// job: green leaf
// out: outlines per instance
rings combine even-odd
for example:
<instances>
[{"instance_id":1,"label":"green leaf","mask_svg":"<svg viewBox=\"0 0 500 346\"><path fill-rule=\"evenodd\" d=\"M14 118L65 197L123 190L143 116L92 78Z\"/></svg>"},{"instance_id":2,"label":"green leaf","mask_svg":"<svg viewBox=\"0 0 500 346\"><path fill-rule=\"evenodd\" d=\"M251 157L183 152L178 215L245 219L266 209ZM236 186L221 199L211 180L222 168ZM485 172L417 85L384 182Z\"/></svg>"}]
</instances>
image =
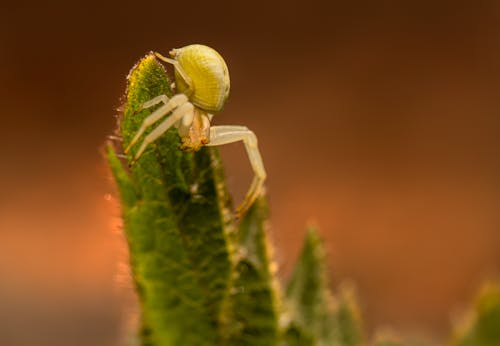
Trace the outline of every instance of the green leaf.
<instances>
[{"instance_id":1,"label":"green leaf","mask_svg":"<svg viewBox=\"0 0 500 346\"><path fill-rule=\"evenodd\" d=\"M402 341L392 330L386 330L381 330L377 331L373 345L376 346L403 346L403 342Z\"/></svg>"},{"instance_id":2,"label":"green leaf","mask_svg":"<svg viewBox=\"0 0 500 346\"><path fill-rule=\"evenodd\" d=\"M374 346L403 346L403 345L399 339L387 338L380 338L379 340L378 338L374 344Z\"/></svg>"},{"instance_id":3,"label":"green leaf","mask_svg":"<svg viewBox=\"0 0 500 346\"><path fill-rule=\"evenodd\" d=\"M496 284L486 284L476 299L475 308L467 317L463 324L457 328L451 344L459 346L489 346L500 345L500 286Z\"/></svg>"},{"instance_id":4,"label":"green leaf","mask_svg":"<svg viewBox=\"0 0 500 346\"><path fill-rule=\"evenodd\" d=\"M171 129L152 144L132 167L126 169L117 157L113 148L108 147L108 159L120 192L124 225L128 241L133 274L142 307L143 321L143 345L217 345L221 338L218 327L224 313L223 308L231 280L232 264L232 248L229 235L232 229L232 213L228 210L229 198L226 194L222 169L217 151L212 148L204 148L195 154L179 151L180 141L176 129ZM129 73L127 94L119 131L123 139L123 147L127 146L144 119L155 109L139 111L143 103L161 94L171 95L170 82L162 65L150 54L141 60ZM136 144L128 155L128 163L132 162L132 158L140 143Z\"/></svg>"},{"instance_id":5,"label":"green leaf","mask_svg":"<svg viewBox=\"0 0 500 346\"><path fill-rule=\"evenodd\" d=\"M340 287L337 296L337 305L335 313L335 316L338 344L344 346L358 346L364 344L364 339L361 315L357 302L354 286L349 283L343 283Z\"/></svg>"},{"instance_id":6,"label":"green leaf","mask_svg":"<svg viewBox=\"0 0 500 346\"><path fill-rule=\"evenodd\" d=\"M279 287L274 277L274 270L271 261L271 250L266 231L267 206L263 198L256 201L241 221L237 236L239 245L238 250L238 259L230 304L232 309L231 325L228 330L230 345L267 346L277 345L279 340L278 317L278 291Z\"/></svg>"},{"instance_id":7,"label":"green leaf","mask_svg":"<svg viewBox=\"0 0 500 346\"><path fill-rule=\"evenodd\" d=\"M287 346L313 346L317 345L317 342L312 334L305 327L301 327L297 325L293 322L292 322L285 328L282 345Z\"/></svg>"},{"instance_id":8,"label":"green leaf","mask_svg":"<svg viewBox=\"0 0 500 346\"><path fill-rule=\"evenodd\" d=\"M326 267L325 252L320 238L314 228L310 228L307 232L302 250L297 263L287 286L286 293L287 314L291 322L286 334L287 343L291 345L332 345L335 334L335 323L332 297L328 285Z\"/></svg>"},{"instance_id":9,"label":"green leaf","mask_svg":"<svg viewBox=\"0 0 500 346\"><path fill-rule=\"evenodd\" d=\"M326 267L326 256L322 242L315 228L310 228L307 232L302 250L287 287L286 294L286 319L289 320L285 336L285 345L291 346L295 345L328 346L332 345L347 346L356 346L363 345L364 341L362 330L362 325L359 310L355 301L354 289L351 285L345 284L341 285L338 296L334 296L330 293Z\"/></svg>"}]
</instances>

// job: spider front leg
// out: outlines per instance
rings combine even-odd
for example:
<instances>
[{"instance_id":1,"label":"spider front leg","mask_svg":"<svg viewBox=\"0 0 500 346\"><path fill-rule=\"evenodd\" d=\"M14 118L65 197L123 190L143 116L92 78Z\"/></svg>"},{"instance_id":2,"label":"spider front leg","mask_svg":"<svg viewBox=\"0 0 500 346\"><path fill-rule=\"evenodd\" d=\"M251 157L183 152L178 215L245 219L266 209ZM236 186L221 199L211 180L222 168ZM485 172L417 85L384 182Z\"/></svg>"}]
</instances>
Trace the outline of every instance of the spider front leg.
<instances>
[{"instance_id":1,"label":"spider front leg","mask_svg":"<svg viewBox=\"0 0 500 346\"><path fill-rule=\"evenodd\" d=\"M170 99L165 95L160 95L148 101L143 104L141 110L143 110L162 102L165 104L159 108L150 115L144 119L139 129L127 147L124 152L127 153L140 137L146 130L150 126L169 113L174 109L189 101L188 100L187 96L183 94L179 94L174 96Z\"/></svg>"},{"instance_id":2,"label":"spider front leg","mask_svg":"<svg viewBox=\"0 0 500 346\"><path fill-rule=\"evenodd\" d=\"M140 157L147 147L162 135L184 117L192 119L193 115L194 107L191 103L186 101L186 102L177 107L168 118L167 118L159 125L145 137L138 151L137 151L131 164L135 163ZM143 124L144 128L141 125L141 128L135 136L134 139L139 138L142 133L148 125ZM154 113L147 118L143 121L146 122L146 120L154 115ZM156 116L160 119L164 114ZM135 143L133 140L129 146L129 147ZM157 120L153 119L153 122ZM169 102L167 105L171 103Z\"/></svg>"},{"instance_id":3,"label":"spider front leg","mask_svg":"<svg viewBox=\"0 0 500 346\"><path fill-rule=\"evenodd\" d=\"M242 202L236 211L238 216L243 215L251 206L259 195L261 193L266 176L266 174L261 156L258 147L257 139L254 133L245 126L214 126L210 128L210 141L206 146L216 146L236 142L241 140L244 144L253 170L255 175L249 189Z\"/></svg>"},{"instance_id":4,"label":"spider front leg","mask_svg":"<svg viewBox=\"0 0 500 346\"><path fill-rule=\"evenodd\" d=\"M165 57L159 53L155 52L155 56L159 59L163 61L173 65L175 69L179 74L188 87L184 92L190 95L192 94L194 89L193 86L192 80L177 60L170 58Z\"/></svg>"}]
</instances>

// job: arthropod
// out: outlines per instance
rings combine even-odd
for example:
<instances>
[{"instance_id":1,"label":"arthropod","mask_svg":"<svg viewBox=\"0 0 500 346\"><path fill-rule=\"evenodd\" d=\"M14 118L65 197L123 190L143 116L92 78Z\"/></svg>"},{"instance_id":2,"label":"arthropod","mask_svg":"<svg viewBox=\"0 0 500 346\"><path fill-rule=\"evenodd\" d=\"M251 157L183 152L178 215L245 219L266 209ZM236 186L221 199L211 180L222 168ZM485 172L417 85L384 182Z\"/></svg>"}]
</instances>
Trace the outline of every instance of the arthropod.
<instances>
[{"instance_id":1,"label":"arthropod","mask_svg":"<svg viewBox=\"0 0 500 346\"><path fill-rule=\"evenodd\" d=\"M143 104L141 109L146 109L160 104L162 105L146 118L124 152L126 153L136 144L147 129L164 118L143 140L134 157L134 162L138 160L147 147L172 127L176 127L182 142L181 150L198 150L203 146L216 146L239 141L243 141L254 173L254 177L244 198L237 210L238 215L243 214L250 207L261 192L266 176L262 158L258 148L257 138L253 132L244 126L229 125L219 126L211 126L212 117L223 109L224 105L228 98L230 89L230 80L227 66L221 55L213 49L204 45L194 44L170 51L170 58L155 53L156 58L173 65L176 94L170 98L165 95L159 95Z\"/></svg>"}]
</instances>

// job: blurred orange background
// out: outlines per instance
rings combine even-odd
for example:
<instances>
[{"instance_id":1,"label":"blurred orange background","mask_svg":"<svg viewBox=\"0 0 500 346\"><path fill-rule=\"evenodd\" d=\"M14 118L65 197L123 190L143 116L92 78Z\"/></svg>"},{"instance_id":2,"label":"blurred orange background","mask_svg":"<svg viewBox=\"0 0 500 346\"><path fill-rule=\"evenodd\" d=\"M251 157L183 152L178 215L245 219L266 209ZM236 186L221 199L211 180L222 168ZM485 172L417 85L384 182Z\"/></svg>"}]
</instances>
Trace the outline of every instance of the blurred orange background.
<instances>
[{"instance_id":1,"label":"blurred orange background","mask_svg":"<svg viewBox=\"0 0 500 346\"><path fill-rule=\"evenodd\" d=\"M119 230L119 211L113 197L114 190L102 154L103 143L114 128L127 73L134 63L149 50L167 53L169 49L200 42L214 47L224 56L231 72L232 94L224 112L214 118L216 124L245 124L257 133L268 173L267 189L271 205L271 229L283 278L287 278L300 249L306 223L318 224L328 249L332 283L351 278L356 283L366 324L370 333L377 326L391 325L407 334L445 340L453 312L459 311L472 296L482 279L498 277L500 266L500 148L499 88L500 84L500 3L483 1L345 2L337 1L254 1L250 3L224 1L127 3L121 2L20 2L2 5L0 25L1 168L0 173L0 345L122 345L134 318L135 302L128 276L125 242ZM238 202L248 186L252 174L241 144L222 148L230 187Z\"/></svg>"}]
</instances>

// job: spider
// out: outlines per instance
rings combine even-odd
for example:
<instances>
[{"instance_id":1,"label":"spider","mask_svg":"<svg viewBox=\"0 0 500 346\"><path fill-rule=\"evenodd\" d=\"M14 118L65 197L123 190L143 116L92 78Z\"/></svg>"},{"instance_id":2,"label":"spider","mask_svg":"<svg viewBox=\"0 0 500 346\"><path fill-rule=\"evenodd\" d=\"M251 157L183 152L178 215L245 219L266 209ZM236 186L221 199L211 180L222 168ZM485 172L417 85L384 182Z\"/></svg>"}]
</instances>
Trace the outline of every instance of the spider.
<instances>
[{"instance_id":1,"label":"spider","mask_svg":"<svg viewBox=\"0 0 500 346\"><path fill-rule=\"evenodd\" d=\"M194 44L169 51L171 58L165 57L158 53L154 53L157 58L174 66L176 94L170 98L165 95L159 95L143 104L141 110L160 104L163 104L146 118L125 151L126 154L136 144L147 129L161 119L166 118L148 134L143 140L133 159L132 164L138 160L147 147L174 125L177 129L182 142L180 149L186 151L196 151L205 146L215 146L243 141L252 168L254 172L254 177L246 195L236 211L238 216L243 215L251 206L262 191L266 174L255 134L245 126L226 125L222 126L210 126L213 115L221 111L229 95L230 83L228 68L221 55L213 49L204 45Z\"/></svg>"}]
</instances>

